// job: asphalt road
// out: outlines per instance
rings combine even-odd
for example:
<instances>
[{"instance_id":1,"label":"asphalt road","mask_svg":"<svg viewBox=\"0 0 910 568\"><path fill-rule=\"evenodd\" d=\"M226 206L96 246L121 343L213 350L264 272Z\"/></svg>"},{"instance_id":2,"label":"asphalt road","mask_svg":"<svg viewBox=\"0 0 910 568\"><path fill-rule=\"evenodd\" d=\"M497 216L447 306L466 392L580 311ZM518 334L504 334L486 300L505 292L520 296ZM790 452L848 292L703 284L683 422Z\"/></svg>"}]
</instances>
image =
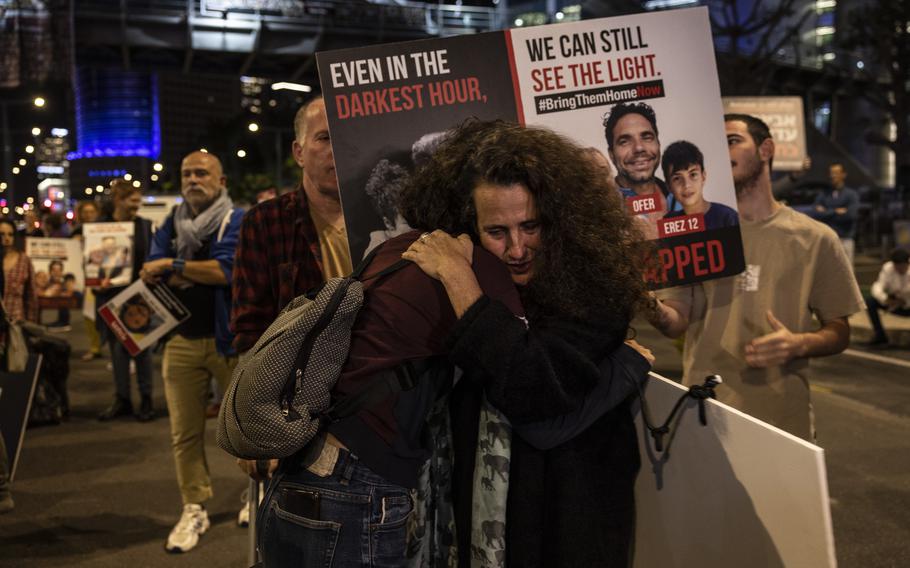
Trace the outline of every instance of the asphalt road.
<instances>
[{"instance_id":1,"label":"asphalt road","mask_svg":"<svg viewBox=\"0 0 910 568\"><path fill-rule=\"evenodd\" d=\"M81 319L74 317L73 330L62 335L73 343L69 389L72 410L70 421L59 426L45 426L28 430L12 490L17 507L11 513L0 516L0 567L177 567L198 566L247 567L247 531L235 525L246 481L232 458L214 445L214 420L207 421L207 456L216 495L207 505L212 526L194 550L184 554L169 554L163 549L167 535L180 516L182 508L170 446L168 421L157 356L153 399L161 417L146 424L127 417L107 423L98 422L95 415L109 404L113 395L113 376L106 368L107 358L86 363L77 359L87 349ZM133 403L138 404L138 393L133 378Z\"/></svg>"},{"instance_id":2,"label":"asphalt road","mask_svg":"<svg viewBox=\"0 0 910 568\"><path fill-rule=\"evenodd\" d=\"M247 532L234 524L245 482L232 459L214 445L214 423L209 420L208 455L216 496L208 505L212 526L195 550L183 555L167 555L163 547L167 534L179 516L181 507L169 442L169 431L166 415L149 424L127 419L102 424L94 417L109 401L114 387L104 359L86 363L77 360L86 348L80 321L75 317L73 331L64 335L75 345L69 385L73 415L67 424L28 430L13 491L17 506L12 513L0 516L0 567L171 567L204 566L243 567L247 565ZM910 350L874 352L871 359L849 353L816 361L813 394L820 442L826 451L837 555L840 567L910 567L910 370ZM639 340L653 348L659 359L655 370L667 376L679 376L679 356L674 345L645 325L639 326ZM155 403L162 415L165 407L160 377L156 376Z\"/></svg>"}]
</instances>

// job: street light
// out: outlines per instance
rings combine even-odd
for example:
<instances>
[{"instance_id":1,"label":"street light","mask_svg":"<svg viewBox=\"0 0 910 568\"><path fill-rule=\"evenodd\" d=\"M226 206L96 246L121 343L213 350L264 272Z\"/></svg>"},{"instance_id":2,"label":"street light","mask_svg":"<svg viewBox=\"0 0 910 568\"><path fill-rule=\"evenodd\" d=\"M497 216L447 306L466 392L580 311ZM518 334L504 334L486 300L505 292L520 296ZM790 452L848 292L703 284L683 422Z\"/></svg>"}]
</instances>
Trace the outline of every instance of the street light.
<instances>
[{"instance_id":1,"label":"street light","mask_svg":"<svg viewBox=\"0 0 910 568\"><path fill-rule=\"evenodd\" d=\"M39 96L34 98L33 103L35 107L42 108L46 105L46 100L42 97Z\"/></svg>"},{"instance_id":2,"label":"street light","mask_svg":"<svg viewBox=\"0 0 910 568\"><path fill-rule=\"evenodd\" d=\"M25 148L25 152L29 154L30 154L34 153L35 149L33 145L27 145Z\"/></svg>"},{"instance_id":3,"label":"street light","mask_svg":"<svg viewBox=\"0 0 910 568\"><path fill-rule=\"evenodd\" d=\"M245 150L241 149L237 151L236 155L240 158L242 158L246 157L247 154Z\"/></svg>"},{"instance_id":4,"label":"street light","mask_svg":"<svg viewBox=\"0 0 910 568\"><path fill-rule=\"evenodd\" d=\"M124 173L123 179L127 181L131 181L132 179L132 178L131 174L127 173L125 175Z\"/></svg>"},{"instance_id":5,"label":"street light","mask_svg":"<svg viewBox=\"0 0 910 568\"><path fill-rule=\"evenodd\" d=\"M163 164L159 163L156 162L153 166L153 170L157 172L161 172L164 168Z\"/></svg>"},{"instance_id":6,"label":"street light","mask_svg":"<svg viewBox=\"0 0 910 568\"><path fill-rule=\"evenodd\" d=\"M308 86L308 85L290 82L278 82L272 84L271 87L272 90L289 90L303 92L308 93L312 91L312 88ZM269 102L270 106L274 106Z\"/></svg>"},{"instance_id":7,"label":"street light","mask_svg":"<svg viewBox=\"0 0 910 568\"><path fill-rule=\"evenodd\" d=\"M256 122L253 122L249 123L248 128L250 132L258 132L260 128L258 124Z\"/></svg>"},{"instance_id":8,"label":"street light","mask_svg":"<svg viewBox=\"0 0 910 568\"><path fill-rule=\"evenodd\" d=\"M41 132L42 132L40 128L38 127L33 127L31 130L32 135L35 136L40 136Z\"/></svg>"},{"instance_id":9,"label":"street light","mask_svg":"<svg viewBox=\"0 0 910 568\"><path fill-rule=\"evenodd\" d=\"M17 176L20 172L20 168L18 166L14 166L12 169L12 173Z\"/></svg>"},{"instance_id":10,"label":"street light","mask_svg":"<svg viewBox=\"0 0 910 568\"><path fill-rule=\"evenodd\" d=\"M20 158L18 162L19 166L26 166L27 164L27 160L23 158Z\"/></svg>"}]
</instances>

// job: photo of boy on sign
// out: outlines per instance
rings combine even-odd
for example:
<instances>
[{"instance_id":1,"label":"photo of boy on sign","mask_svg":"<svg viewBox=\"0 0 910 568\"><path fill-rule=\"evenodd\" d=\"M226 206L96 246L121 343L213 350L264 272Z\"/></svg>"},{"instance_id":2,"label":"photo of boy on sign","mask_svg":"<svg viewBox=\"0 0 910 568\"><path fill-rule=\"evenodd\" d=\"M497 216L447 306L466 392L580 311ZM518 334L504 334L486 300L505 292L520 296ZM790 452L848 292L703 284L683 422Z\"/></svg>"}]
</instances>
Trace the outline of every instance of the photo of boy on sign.
<instances>
[{"instance_id":1,"label":"photo of boy on sign","mask_svg":"<svg viewBox=\"0 0 910 568\"><path fill-rule=\"evenodd\" d=\"M739 225L738 212L724 204L707 201L704 196L704 188L707 176L704 166L704 156L697 146L687 141L683 140L672 143L666 148L662 161L662 170L672 195L682 206L682 210L668 212L663 220L674 219L676 223L685 222L688 226L693 219L698 228L692 230L706 230ZM664 234L670 233L665 227L658 232ZM666 227L666 220L662 225Z\"/></svg>"},{"instance_id":2,"label":"photo of boy on sign","mask_svg":"<svg viewBox=\"0 0 910 568\"><path fill-rule=\"evenodd\" d=\"M154 312L141 293L137 293L123 304L120 309L119 314L120 319L128 330L135 334L147 334L162 324L163 320L158 316Z\"/></svg>"}]
</instances>

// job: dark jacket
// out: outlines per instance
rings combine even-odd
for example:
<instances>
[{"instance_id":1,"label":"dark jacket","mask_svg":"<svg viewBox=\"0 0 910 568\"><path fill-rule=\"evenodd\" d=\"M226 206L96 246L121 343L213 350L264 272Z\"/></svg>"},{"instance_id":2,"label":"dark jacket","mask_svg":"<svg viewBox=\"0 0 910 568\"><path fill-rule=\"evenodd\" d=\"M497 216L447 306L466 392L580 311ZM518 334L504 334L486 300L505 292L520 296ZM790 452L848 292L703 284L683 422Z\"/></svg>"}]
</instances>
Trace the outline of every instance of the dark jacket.
<instances>
[{"instance_id":1,"label":"dark jacket","mask_svg":"<svg viewBox=\"0 0 910 568\"><path fill-rule=\"evenodd\" d=\"M454 455L453 489L461 565L470 563L470 508L481 389L485 387L489 400L515 424L543 420L575 411L598 381L611 379L602 375L598 365L623 342L629 321L593 317L587 321L552 318L531 321L529 329L499 303L482 298L462 317L452 336L451 360L465 370L469 379L459 382L451 402ZM634 425L627 401L594 422L587 430L565 443L548 450L537 450L516 435L512 439L506 535L507 565L521 567L629 566L635 519L634 486L640 463Z\"/></svg>"}]
</instances>

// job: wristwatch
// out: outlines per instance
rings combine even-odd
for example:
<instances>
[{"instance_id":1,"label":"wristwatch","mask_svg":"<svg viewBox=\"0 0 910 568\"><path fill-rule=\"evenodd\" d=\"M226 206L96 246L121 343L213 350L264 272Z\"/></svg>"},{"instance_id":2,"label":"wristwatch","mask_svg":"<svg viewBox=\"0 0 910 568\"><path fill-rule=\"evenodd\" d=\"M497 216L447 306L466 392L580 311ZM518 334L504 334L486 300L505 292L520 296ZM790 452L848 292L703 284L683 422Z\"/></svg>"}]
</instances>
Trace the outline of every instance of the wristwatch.
<instances>
[{"instance_id":1,"label":"wristwatch","mask_svg":"<svg viewBox=\"0 0 910 568\"><path fill-rule=\"evenodd\" d=\"M182 274L184 270L186 261L182 258L175 258L172 262L172 270L177 274Z\"/></svg>"}]
</instances>

